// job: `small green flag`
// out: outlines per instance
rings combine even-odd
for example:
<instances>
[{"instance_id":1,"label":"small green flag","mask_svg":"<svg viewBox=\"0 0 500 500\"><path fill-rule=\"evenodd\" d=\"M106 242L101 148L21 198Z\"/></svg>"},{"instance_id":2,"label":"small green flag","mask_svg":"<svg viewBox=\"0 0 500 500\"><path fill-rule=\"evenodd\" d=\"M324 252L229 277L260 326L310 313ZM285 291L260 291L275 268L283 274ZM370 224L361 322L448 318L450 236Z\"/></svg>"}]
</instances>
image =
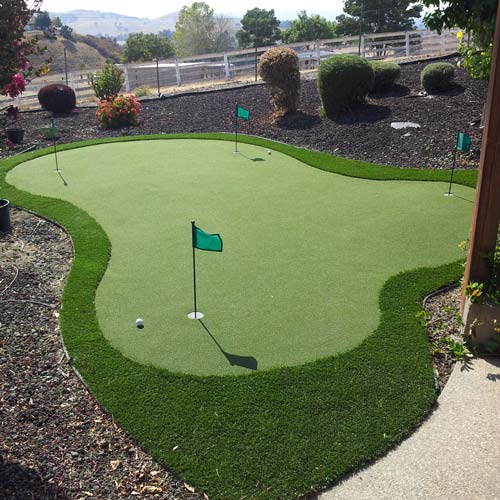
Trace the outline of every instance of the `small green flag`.
<instances>
[{"instance_id":1,"label":"small green flag","mask_svg":"<svg viewBox=\"0 0 500 500\"><path fill-rule=\"evenodd\" d=\"M56 123L54 119L51 119L51 125L49 131L50 129L50 136L51 138L55 138L57 135L58 130L57 127Z\"/></svg>"},{"instance_id":2,"label":"small green flag","mask_svg":"<svg viewBox=\"0 0 500 500\"><path fill-rule=\"evenodd\" d=\"M223 244L220 234L209 234L197 227L193 223L193 247L202 250L218 252L222 252Z\"/></svg>"},{"instance_id":3,"label":"small green flag","mask_svg":"<svg viewBox=\"0 0 500 500\"><path fill-rule=\"evenodd\" d=\"M468 135L461 132L460 131L457 135L457 137L456 148L464 152L468 152L470 151L471 143L471 139Z\"/></svg>"},{"instance_id":4,"label":"small green flag","mask_svg":"<svg viewBox=\"0 0 500 500\"><path fill-rule=\"evenodd\" d=\"M249 120L250 114L249 110L246 109L239 106L237 106L237 117L240 118L241 118L247 121Z\"/></svg>"}]
</instances>

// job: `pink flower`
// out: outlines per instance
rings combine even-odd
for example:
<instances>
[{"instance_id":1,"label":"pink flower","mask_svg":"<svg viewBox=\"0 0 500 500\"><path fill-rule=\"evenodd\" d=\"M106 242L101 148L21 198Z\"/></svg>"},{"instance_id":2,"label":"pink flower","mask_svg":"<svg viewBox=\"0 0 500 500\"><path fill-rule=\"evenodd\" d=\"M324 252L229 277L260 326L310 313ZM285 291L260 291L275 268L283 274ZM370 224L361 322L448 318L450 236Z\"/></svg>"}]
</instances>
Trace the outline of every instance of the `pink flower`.
<instances>
[{"instance_id":1,"label":"pink flower","mask_svg":"<svg viewBox=\"0 0 500 500\"><path fill-rule=\"evenodd\" d=\"M9 149L13 147L14 145L14 143L8 139L5 142L5 146Z\"/></svg>"}]
</instances>

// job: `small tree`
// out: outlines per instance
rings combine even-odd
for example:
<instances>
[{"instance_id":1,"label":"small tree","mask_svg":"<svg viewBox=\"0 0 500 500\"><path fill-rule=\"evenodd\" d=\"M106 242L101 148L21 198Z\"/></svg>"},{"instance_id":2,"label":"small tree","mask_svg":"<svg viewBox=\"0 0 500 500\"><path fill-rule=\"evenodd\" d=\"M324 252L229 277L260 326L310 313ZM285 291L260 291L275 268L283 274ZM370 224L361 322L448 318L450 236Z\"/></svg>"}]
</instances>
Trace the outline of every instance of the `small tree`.
<instances>
[{"instance_id":1,"label":"small tree","mask_svg":"<svg viewBox=\"0 0 500 500\"><path fill-rule=\"evenodd\" d=\"M35 29L38 29L44 31L48 29L52 24L52 22L49 13L46 11L42 11L44 12L40 12L35 16L34 21L34 25Z\"/></svg>"},{"instance_id":2,"label":"small tree","mask_svg":"<svg viewBox=\"0 0 500 500\"><path fill-rule=\"evenodd\" d=\"M179 18L175 26L175 32L173 36L174 46L177 54L181 56L197 55L212 51L215 25L214 16L214 11L209 5L203 2L194 2L190 7L184 6L180 12Z\"/></svg>"},{"instance_id":3,"label":"small tree","mask_svg":"<svg viewBox=\"0 0 500 500\"><path fill-rule=\"evenodd\" d=\"M174 52L171 43L169 39L155 34L145 34L141 32L132 34L127 37L124 51L122 54L122 60L124 63L128 63L136 61L144 61L151 60L155 58L167 58L172 56Z\"/></svg>"},{"instance_id":4,"label":"small tree","mask_svg":"<svg viewBox=\"0 0 500 500\"><path fill-rule=\"evenodd\" d=\"M335 25L323 17L316 15L308 16L306 11L302 11L298 14L298 18L293 21L290 27L282 32L283 41L286 43L292 43L304 41L311 41L319 39L327 39L336 37Z\"/></svg>"},{"instance_id":5,"label":"small tree","mask_svg":"<svg viewBox=\"0 0 500 500\"><path fill-rule=\"evenodd\" d=\"M60 30L60 33L62 37L69 40L73 40L74 39L73 34L73 29L67 25L63 25Z\"/></svg>"},{"instance_id":6,"label":"small tree","mask_svg":"<svg viewBox=\"0 0 500 500\"><path fill-rule=\"evenodd\" d=\"M241 24L242 28L236 33L236 37L241 48L247 48L255 46L261 46L274 45L281 37L281 32L279 28L280 22L275 15L274 9L268 10L255 8L251 10L248 10L241 20Z\"/></svg>"},{"instance_id":7,"label":"small tree","mask_svg":"<svg viewBox=\"0 0 500 500\"><path fill-rule=\"evenodd\" d=\"M97 98L101 100L112 98L118 95L125 80L122 70L112 63L108 61L104 65L102 73L96 74L89 74L88 77Z\"/></svg>"},{"instance_id":8,"label":"small tree","mask_svg":"<svg viewBox=\"0 0 500 500\"><path fill-rule=\"evenodd\" d=\"M56 28L62 28L63 24L60 18L61 17L56 16L52 21L52 25Z\"/></svg>"},{"instance_id":9,"label":"small tree","mask_svg":"<svg viewBox=\"0 0 500 500\"><path fill-rule=\"evenodd\" d=\"M12 0L1 5L0 28L0 90L3 95L15 98L24 91L28 80L34 69L28 59L30 55L35 53L39 54L44 50L37 47L37 38L28 39L24 37L24 28L38 9L40 2L36 0L31 9L24 0ZM10 118L16 118L18 111L16 107L8 106L0 111L7 111ZM5 117L0 125L0 133L5 129ZM37 70L35 74L40 75L43 70Z\"/></svg>"},{"instance_id":10,"label":"small tree","mask_svg":"<svg viewBox=\"0 0 500 500\"><path fill-rule=\"evenodd\" d=\"M300 93L300 81L299 60L295 51L289 48L276 47L269 49L261 56L258 68L259 74L263 80L267 83L275 106L278 111L284 114L296 111L299 105Z\"/></svg>"}]
</instances>

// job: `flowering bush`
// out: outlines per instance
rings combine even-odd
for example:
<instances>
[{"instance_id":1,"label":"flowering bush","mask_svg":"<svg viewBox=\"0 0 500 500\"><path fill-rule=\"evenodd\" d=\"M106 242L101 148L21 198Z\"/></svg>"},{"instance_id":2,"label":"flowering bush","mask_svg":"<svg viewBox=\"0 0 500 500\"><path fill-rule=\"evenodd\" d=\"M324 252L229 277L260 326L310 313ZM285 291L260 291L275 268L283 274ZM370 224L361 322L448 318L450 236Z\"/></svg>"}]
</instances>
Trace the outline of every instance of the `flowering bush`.
<instances>
[{"instance_id":1,"label":"flowering bush","mask_svg":"<svg viewBox=\"0 0 500 500\"><path fill-rule=\"evenodd\" d=\"M459 45L458 49L462 59L458 61L457 66L465 69L473 79L481 79L485 80L489 79L492 58L493 46L492 42L483 49L479 49L472 41L464 42L464 33L460 30L456 36L459 41Z\"/></svg>"},{"instance_id":2,"label":"flowering bush","mask_svg":"<svg viewBox=\"0 0 500 500\"><path fill-rule=\"evenodd\" d=\"M116 128L121 126L134 125L138 124L138 115L141 109L141 105L134 95L128 96L119 95L108 99L102 99L96 112L96 117L104 128Z\"/></svg>"}]
</instances>

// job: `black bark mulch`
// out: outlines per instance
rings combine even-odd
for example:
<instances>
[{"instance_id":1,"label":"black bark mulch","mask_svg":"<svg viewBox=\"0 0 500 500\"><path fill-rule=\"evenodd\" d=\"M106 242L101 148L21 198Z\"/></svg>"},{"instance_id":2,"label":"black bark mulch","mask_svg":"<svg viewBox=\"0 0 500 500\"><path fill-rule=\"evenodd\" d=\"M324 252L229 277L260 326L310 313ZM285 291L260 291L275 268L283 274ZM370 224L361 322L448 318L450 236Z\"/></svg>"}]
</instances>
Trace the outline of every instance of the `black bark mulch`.
<instances>
[{"instance_id":1,"label":"black bark mulch","mask_svg":"<svg viewBox=\"0 0 500 500\"><path fill-rule=\"evenodd\" d=\"M465 132L472 136L472 152L458 157L461 168L477 168L482 132L478 125L470 126L472 122L481 118L486 97L487 82L471 80L463 70L457 70L455 88L436 96L417 96L421 89L419 76L426 63L412 63L402 66L399 84L391 92L370 97L367 103L336 118L320 118L320 104L315 79L303 79L301 104L298 112L282 118L276 118L267 89L262 85L190 95L181 95L172 98L144 101L141 116L143 122L139 126L115 130L102 130L95 121L95 108L79 108L69 115L57 117L61 143L109 136L186 132L234 132L234 109L236 103L252 111L249 122L240 121L239 127L242 132L355 159L404 167L427 168L450 168L457 130ZM27 130L24 145L15 147L11 154L33 145L39 147L51 144L41 135L40 129L48 126L52 114L42 111L22 113L21 124ZM393 130L389 124L396 121L410 121L420 124L420 129ZM454 58L443 59L455 63Z\"/></svg>"},{"instance_id":2,"label":"black bark mulch","mask_svg":"<svg viewBox=\"0 0 500 500\"><path fill-rule=\"evenodd\" d=\"M204 498L155 461L132 441L99 406L69 366L63 350L57 319L62 290L72 259L72 245L67 235L58 227L26 212L13 210L13 234L0 236L0 500L72 500L158 499L199 500Z\"/></svg>"}]
</instances>

